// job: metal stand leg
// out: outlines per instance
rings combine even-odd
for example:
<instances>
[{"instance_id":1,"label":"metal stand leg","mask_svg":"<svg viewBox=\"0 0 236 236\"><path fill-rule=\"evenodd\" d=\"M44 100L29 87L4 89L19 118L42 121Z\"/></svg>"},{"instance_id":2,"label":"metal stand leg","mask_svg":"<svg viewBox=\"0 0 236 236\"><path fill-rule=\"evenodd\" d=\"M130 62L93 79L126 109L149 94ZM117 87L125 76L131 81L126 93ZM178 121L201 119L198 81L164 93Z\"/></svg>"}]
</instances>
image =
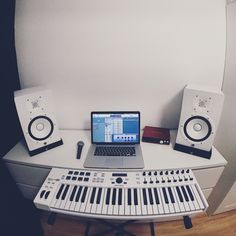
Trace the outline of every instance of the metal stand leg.
<instances>
[{"instance_id":1,"label":"metal stand leg","mask_svg":"<svg viewBox=\"0 0 236 236\"><path fill-rule=\"evenodd\" d=\"M126 221L126 222L118 224L112 223L108 221L100 219L96 219L96 221L97 221L104 224L105 225L109 226L111 228L103 232L96 234L96 236L102 236L107 234L113 231L116 231L116 235L119 236L127 235L130 236L135 236L135 235L131 233L124 229L125 226L134 222L136 221L134 220Z\"/></svg>"},{"instance_id":2,"label":"metal stand leg","mask_svg":"<svg viewBox=\"0 0 236 236\"><path fill-rule=\"evenodd\" d=\"M192 225L191 218L188 216L184 216L183 219L185 228L188 229L192 228L193 226Z\"/></svg>"},{"instance_id":3,"label":"metal stand leg","mask_svg":"<svg viewBox=\"0 0 236 236\"><path fill-rule=\"evenodd\" d=\"M151 222L149 223L150 227L151 236L155 236L155 231L154 224L155 223Z\"/></svg>"},{"instance_id":4,"label":"metal stand leg","mask_svg":"<svg viewBox=\"0 0 236 236\"><path fill-rule=\"evenodd\" d=\"M49 225L54 225L56 219L57 213L52 212L52 214L51 212L48 218L47 223Z\"/></svg>"},{"instance_id":5,"label":"metal stand leg","mask_svg":"<svg viewBox=\"0 0 236 236\"><path fill-rule=\"evenodd\" d=\"M92 223L89 221L88 220L86 226L84 236L89 236L90 224Z\"/></svg>"}]
</instances>

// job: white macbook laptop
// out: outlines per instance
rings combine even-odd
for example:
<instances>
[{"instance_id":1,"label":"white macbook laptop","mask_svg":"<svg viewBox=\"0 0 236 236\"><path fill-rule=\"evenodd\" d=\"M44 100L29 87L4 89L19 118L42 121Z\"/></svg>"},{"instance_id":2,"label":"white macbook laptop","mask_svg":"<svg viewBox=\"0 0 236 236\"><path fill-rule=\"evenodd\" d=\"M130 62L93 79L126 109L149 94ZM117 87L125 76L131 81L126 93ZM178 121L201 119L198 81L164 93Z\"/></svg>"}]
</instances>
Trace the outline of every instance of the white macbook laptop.
<instances>
[{"instance_id":1,"label":"white macbook laptop","mask_svg":"<svg viewBox=\"0 0 236 236\"><path fill-rule=\"evenodd\" d=\"M144 168L144 164L140 144L140 112L136 111L125 111L123 112L91 112L91 142L92 144L88 152L84 165L84 167L103 168Z\"/></svg>"}]
</instances>

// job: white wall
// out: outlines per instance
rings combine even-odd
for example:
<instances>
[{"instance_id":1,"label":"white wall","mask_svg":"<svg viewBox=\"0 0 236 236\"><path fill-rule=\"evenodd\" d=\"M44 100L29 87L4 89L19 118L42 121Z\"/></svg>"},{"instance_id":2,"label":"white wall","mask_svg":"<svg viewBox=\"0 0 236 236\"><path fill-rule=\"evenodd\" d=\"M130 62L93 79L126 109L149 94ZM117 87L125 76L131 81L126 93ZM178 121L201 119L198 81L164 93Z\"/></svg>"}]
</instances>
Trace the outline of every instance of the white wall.
<instances>
[{"instance_id":1,"label":"white wall","mask_svg":"<svg viewBox=\"0 0 236 236\"><path fill-rule=\"evenodd\" d=\"M218 129L217 134L215 141L215 145L228 162L228 164L225 169L221 177L215 190L210 197L210 199L214 199L215 204L211 206L210 211L212 212L219 213L228 210L233 207L236 209L236 198L231 197L236 195L236 187L232 188L231 192L227 197L226 195L236 180L236 113L236 2L227 5L227 38L226 59L225 74L224 76L223 91L225 95L225 101L220 124ZM216 208L221 202L225 197L225 199L218 209L216 211Z\"/></svg>"},{"instance_id":2,"label":"white wall","mask_svg":"<svg viewBox=\"0 0 236 236\"><path fill-rule=\"evenodd\" d=\"M204 84L220 89L222 83L225 53L225 0L103 0L18 0L16 4L16 45L19 73L22 87L28 87L42 85L53 89L58 111L58 119L61 128L89 128L90 110L140 110L142 114L142 125L159 125L163 127L176 128L178 124L183 88L187 83Z\"/></svg>"}]
</instances>

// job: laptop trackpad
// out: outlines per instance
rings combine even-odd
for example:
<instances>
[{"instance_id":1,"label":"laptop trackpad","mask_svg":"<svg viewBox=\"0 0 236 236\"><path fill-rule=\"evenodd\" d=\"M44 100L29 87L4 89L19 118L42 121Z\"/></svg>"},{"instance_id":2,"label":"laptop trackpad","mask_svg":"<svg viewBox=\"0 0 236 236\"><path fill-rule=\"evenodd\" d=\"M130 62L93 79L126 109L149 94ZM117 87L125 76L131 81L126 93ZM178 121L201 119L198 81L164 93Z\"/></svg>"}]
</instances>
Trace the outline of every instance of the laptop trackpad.
<instances>
[{"instance_id":1,"label":"laptop trackpad","mask_svg":"<svg viewBox=\"0 0 236 236\"><path fill-rule=\"evenodd\" d=\"M115 167L113 168L119 168L124 167L124 161L122 157L114 157L110 158L107 158L105 161L105 166L109 168Z\"/></svg>"}]
</instances>

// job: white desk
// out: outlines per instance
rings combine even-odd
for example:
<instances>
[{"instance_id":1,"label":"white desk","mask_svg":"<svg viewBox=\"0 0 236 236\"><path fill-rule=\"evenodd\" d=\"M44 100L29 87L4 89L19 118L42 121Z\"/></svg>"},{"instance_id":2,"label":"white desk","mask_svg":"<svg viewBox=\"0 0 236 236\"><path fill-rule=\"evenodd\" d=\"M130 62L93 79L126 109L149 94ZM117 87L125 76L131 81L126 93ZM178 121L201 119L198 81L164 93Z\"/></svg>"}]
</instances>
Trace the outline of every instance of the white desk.
<instances>
[{"instance_id":1,"label":"white desk","mask_svg":"<svg viewBox=\"0 0 236 236\"><path fill-rule=\"evenodd\" d=\"M7 165L12 175L23 194L26 198L30 199L34 198L44 180L52 167L83 168L83 164L90 144L90 131L78 130L62 130L61 133L64 144L63 145L32 157L29 156L26 148L23 142L20 142L3 158ZM173 144L175 141L176 132L172 131L171 134L171 145L161 145L141 142L142 150L144 159L145 169L161 169L184 168L190 168L194 170L194 173L207 199L215 186L227 162L217 150L213 146L212 155L210 160L180 152L173 150ZM83 140L85 144L82 153L80 161L76 159L77 143L79 140Z\"/></svg>"}]
</instances>

